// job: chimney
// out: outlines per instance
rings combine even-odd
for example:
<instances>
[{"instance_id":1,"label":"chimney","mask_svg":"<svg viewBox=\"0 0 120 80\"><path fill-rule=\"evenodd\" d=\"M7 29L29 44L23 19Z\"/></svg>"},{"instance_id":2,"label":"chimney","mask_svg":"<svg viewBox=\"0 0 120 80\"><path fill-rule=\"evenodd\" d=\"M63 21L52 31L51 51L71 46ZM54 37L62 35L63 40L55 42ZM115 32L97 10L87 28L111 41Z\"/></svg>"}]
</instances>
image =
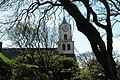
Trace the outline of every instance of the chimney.
<instances>
[{"instance_id":1,"label":"chimney","mask_svg":"<svg viewBox=\"0 0 120 80\"><path fill-rule=\"evenodd\" d=\"M0 52L2 52L2 42L0 42Z\"/></svg>"}]
</instances>

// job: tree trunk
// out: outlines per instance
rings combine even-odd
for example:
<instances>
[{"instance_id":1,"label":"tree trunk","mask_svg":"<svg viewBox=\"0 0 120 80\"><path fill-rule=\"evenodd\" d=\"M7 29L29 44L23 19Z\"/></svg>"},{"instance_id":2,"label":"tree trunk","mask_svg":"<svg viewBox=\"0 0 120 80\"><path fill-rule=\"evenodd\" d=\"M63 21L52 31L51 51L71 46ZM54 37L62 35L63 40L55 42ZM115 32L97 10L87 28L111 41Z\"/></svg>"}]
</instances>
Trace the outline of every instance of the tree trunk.
<instances>
[{"instance_id":1,"label":"tree trunk","mask_svg":"<svg viewBox=\"0 0 120 80\"><path fill-rule=\"evenodd\" d=\"M96 57L99 62L103 67L105 72L106 78L110 80L118 80L117 75L116 69L116 65L113 59L112 55L112 51L108 51L106 48L105 44L100 35L100 34L92 24L87 20L85 18L76 6L77 5L75 5L68 0L59 0L64 7L67 12L73 17L76 23L77 29L85 35L88 39L91 45L93 51ZM110 39L112 36L112 34L109 34ZM113 45L109 45L107 46L111 46ZM111 48L110 50L112 50Z\"/></svg>"}]
</instances>

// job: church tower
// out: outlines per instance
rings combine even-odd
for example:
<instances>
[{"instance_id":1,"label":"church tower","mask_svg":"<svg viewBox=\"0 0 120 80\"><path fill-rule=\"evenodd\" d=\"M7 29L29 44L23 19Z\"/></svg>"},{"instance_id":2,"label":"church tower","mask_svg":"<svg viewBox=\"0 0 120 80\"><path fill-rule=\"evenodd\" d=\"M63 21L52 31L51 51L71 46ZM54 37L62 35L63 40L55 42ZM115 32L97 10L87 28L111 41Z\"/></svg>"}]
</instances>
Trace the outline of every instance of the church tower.
<instances>
[{"instance_id":1,"label":"church tower","mask_svg":"<svg viewBox=\"0 0 120 80\"><path fill-rule=\"evenodd\" d=\"M69 54L73 55L74 53L74 42L72 40L71 27L71 25L67 23L65 17L64 18L62 22L59 26L59 30L58 28L59 33L59 37L58 46L59 54L67 54L65 55Z\"/></svg>"}]
</instances>

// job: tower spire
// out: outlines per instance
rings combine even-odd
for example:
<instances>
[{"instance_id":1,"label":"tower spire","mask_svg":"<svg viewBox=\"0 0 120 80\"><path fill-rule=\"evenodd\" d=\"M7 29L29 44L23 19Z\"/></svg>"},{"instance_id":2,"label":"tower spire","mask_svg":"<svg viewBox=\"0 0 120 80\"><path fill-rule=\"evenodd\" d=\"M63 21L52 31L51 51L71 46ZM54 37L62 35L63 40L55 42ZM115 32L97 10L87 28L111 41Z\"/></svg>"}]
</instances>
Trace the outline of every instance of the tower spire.
<instances>
[{"instance_id":1,"label":"tower spire","mask_svg":"<svg viewBox=\"0 0 120 80\"><path fill-rule=\"evenodd\" d=\"M63 19L63 23L67 23L65 17Z\"/></svg>"}]
</instances>

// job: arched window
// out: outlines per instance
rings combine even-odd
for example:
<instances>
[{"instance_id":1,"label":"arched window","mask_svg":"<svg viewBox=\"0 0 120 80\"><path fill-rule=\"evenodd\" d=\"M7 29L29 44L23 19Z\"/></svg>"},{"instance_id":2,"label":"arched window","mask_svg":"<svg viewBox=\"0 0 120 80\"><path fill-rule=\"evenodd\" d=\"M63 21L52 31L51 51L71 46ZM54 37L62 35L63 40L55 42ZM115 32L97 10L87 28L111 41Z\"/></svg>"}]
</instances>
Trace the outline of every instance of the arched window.
<instances>
[{"instance_id":1,"label":"arched window","mask_svg":"<svg viewBox=\"0 0 120 80\"><path fill-rule=\"evenodd\" d=\"M67 34L64 34L64 40L67 40Z\"/></svg>"},{"instance_id":2,"label":"arched window","mask_svg":"<svg viewBox=\"0 0 120 80\"><path fill-rule=\"evenodd\" d=\"M66 50L66 45L64 44L62 44L62 50Z\"/></svg>"},{"instance_id":3,"label":"arched window","mask_svg":"<svg viewBox=\"0 0 120 80\"><path fill-rule=\"evenodd\" d=\"M70 44L67 44L67 50L71 50L71 48Z\"/></svg>"}]
</instances>

